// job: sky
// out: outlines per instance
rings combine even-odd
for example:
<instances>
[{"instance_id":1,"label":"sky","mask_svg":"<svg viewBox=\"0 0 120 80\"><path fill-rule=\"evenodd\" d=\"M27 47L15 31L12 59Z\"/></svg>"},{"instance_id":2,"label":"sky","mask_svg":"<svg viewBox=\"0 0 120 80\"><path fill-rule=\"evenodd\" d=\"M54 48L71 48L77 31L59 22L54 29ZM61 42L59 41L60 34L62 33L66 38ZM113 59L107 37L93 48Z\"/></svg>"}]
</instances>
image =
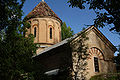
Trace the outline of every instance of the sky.
<instances>
[{"instance_id":1,"label":"sky","mask_svg":"<svg viewBox=\"0 0 120 80\"><path fill-rule=\"evenodd\" d=\"M87 8L83 10L78 9L80 8L75 8L69 7L69 3L66 2L69 0L44 0L48 5L57 15L63 22L66 22L67 26L70 26L74 32L75 33L81 32L80 31L84 28L82 27L88 28L84 25L92 25L94 21L94 20L96 17L96 15L93 10L90 10ZM106 28L99 28L99 29L115 47L116 46L119 44L120 44L120 36L117 34L115 34L109 31L109 27L107 26L104 27ZM23 7L24 16L22 17L25 17L28 13L32 11L33 8L39 4L39 2L43 1L41 0L26 0L26 1Z\"/></svg>"}]
</instances>

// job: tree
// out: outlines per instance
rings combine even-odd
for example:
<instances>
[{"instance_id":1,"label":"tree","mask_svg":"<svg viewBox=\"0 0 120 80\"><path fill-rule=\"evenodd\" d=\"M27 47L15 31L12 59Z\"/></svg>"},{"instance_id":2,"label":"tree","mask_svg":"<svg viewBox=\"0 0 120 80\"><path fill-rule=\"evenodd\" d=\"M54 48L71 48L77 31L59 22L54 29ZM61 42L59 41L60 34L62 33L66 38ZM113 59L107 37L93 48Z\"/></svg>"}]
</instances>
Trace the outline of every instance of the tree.
<instances>
[{"instance_id":1,"label":"tree","mask_svg":"<svg viewBox=\"0 0 120 80\"><path fill-rule=\"evenodd\" d=\"M72 31L70 26L67 27L66 23L64 21L61 28L62 40L63 40L72 36L74 32Z\"/></svg>"},{"instance_id":2,"label":"tree","mask_svg":"<svg viewBox=\"0 0 120 80\"><path fill-rule=\"evenodd\" d=\"M36 45L33 43L34 39L33 35L29 35L28 37L25 37L26 27L29 24L25 22L27 21L21 19L23 13L22 11L22 7L25 1L26 0L19 0L21 1L13 0L1 0L0 5L0 9L1 13L0 18L0 56L0 79L7 80L21 80L32 79L31 73L33 72L31 70L33 69L32 64L33 66L34 62L31 57L36 53Z\"/></svg>"},{"instance_id":3,"label":"tree","mask_svg":"<svg viewBox=\"0 0 120 80\"><path fill-rule=\"evenodd\" d=\"M110 31L113 31L111 30L118 32L120 35L120 13L119 15L120 11L120 0L70 0L67 2L71 4L68 6L77 7L81 9L85 9L85 5L87 4L89 5L89 9L93 9L97 15L96 18L95 20L94 18L94 26L98 27L102 27L103 28L106 24L109 25L107 24L111 24L115 25L111 27Z\"/></svg>"}]
</instances>

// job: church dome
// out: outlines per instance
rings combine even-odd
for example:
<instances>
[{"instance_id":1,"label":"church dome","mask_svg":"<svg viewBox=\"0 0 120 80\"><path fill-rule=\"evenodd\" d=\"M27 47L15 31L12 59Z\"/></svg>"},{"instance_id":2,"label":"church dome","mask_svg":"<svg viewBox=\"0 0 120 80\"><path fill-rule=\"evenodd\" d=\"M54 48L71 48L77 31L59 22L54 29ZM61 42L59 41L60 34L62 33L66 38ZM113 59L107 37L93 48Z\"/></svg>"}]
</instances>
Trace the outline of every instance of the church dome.
<instances>
[{"instance_id":1,"label":"church dome","mask_svg":"<svg viewBox=\"0 0 120 80\"><path fill-rule=\"evenodd\" d=\"M37 53L45 49L46 48L51 46L61 41L61 27L62 21L50 8L44 1L41 1L26 17L31 26L28 30L27 28L26 36L30 35L28 34L33 34L34 36L34 43L35 43L39 44L38 48Z\"/></svg>"},{"instance_id":2,"label":"church dome","mask_svg":"<svg viewBox=\"0 0 120 80\"><path fill-rule=\"evenodd\" d=\"M34 18L47 17L49 17L57 19L61 24L62 22L62 21L53 11L47 4L46 2L42 1L29 13L26 17L29 19Z\"/></svg>"}]
</instances>

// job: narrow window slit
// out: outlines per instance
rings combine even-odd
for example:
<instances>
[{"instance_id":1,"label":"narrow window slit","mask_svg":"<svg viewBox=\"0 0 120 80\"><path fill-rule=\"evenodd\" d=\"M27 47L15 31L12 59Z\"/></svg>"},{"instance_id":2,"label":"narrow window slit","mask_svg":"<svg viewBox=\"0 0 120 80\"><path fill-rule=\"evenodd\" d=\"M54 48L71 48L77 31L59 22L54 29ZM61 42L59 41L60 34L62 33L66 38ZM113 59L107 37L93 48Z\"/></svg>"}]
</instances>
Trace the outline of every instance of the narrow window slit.
<instances>
[{"instance_id":1,"label":"narrow window slit","mask_svg":"<svg viewBox=\"0 0 120 80\"><path fill-rule=\"evenodd\" d=\"M52 39L52 28L50 28L50 39Z\"/></svg>"},{"instance_id":2,"label":"narrow window slit","mask_svg":"<svg viewBox=\"0 0 120 80\"><path fill-rule=\"evenodd\" d=\"M36 26L34 29L34 37L36 37Z\"/></svg>"}]
</instances>

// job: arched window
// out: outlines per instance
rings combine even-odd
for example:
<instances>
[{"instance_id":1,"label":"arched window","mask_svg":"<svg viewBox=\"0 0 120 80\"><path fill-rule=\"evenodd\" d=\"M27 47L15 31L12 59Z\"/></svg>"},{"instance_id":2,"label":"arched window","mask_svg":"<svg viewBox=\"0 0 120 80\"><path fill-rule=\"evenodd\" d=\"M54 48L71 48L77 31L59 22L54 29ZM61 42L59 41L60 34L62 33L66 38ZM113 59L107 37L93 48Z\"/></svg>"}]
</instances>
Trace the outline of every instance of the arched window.
<instances>
[{"instance_id":1,"label":"arched window","mask_svg":"<svg viewBox=\"0 0 120 80\"><path fill-rule=\"evenodd\" d=\"M52 39L52 28L50 28L50 39Z\"/></svg>"},{"instance_id":2,"label":"arched window","mask_svg":"<svg viewBox=\"0 0 120 80\"><path fill-rule=\"evenodd\" d=\"M96 57L94 57L94 64L95 72L99 72L99 67L98 58Z\"/></svg>"},{"instance_id":3,"label":"arched window","mask_svg":"<svg viewBox=\"0 0 120 80\"><path fill-rule=\"evenodd\" d=\"M100 60L104 60L104 56L101 50L95 47L93 47L89 49L89 54L88 58L91 58L92 55L97 54L97 55Z\"/></svg>"},{"instance_id":4,"label":"arched window","mask_svg":"<svg viewBox=\"0 0 120 80\"><path fill-rule=\"evenodd\" d=\"M36 37L36 26L34 29L34 37Z\"/></svg>"}]
</instances>

